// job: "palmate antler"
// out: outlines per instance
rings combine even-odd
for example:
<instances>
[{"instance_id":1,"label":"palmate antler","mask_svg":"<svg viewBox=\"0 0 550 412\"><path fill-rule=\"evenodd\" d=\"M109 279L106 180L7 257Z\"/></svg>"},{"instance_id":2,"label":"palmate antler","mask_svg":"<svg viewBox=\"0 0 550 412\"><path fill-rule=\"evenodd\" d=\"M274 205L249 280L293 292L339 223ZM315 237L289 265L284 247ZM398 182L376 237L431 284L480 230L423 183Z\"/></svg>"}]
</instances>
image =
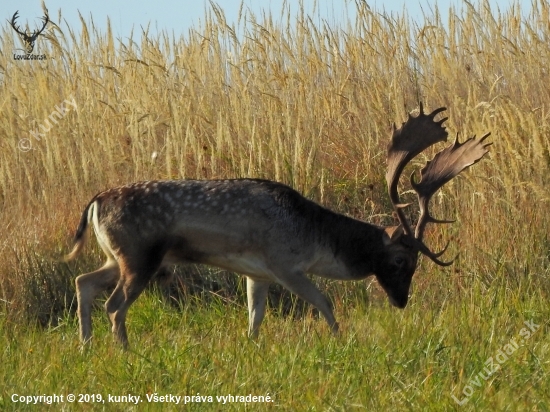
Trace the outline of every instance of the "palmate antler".
<instances>
[{"instance_id":1,"label":"palmate antler","mask_svg":"<svg viewBox=\"0 0 550 412\"><path fill-rule=\"evenodd\" d=\"M490 133L477 140L473 137L462 143L458 142L458 135L455 142L435 155L421 171L421 181L417 184L414 179L414 172L411 176L411 185L417 194L420 207L420 217L414 233L406 218L403 209L410 204L402 204L399 199L397 188L399 179L405 167L412 159L432 145L442 141L446 141L448 133L442 125L447 120L447 116L439 121L434 120L435 116L447 108L443 107L435 110L428 115L424 114L422 102L420 105L420 114L416 117L409 116L408 120L397 130L394 124L394 132L388 148L388 170L386 176L390 198L399 220L406 235L413 239L414 246L438 265L447 266L453 262L443 262L438 259L446 250L448 245L440 252L435 253L428 248L422 240L427 223L452 223L453 221L436 219L429 214L429 202L431 198L442 186L468 167L479 161L488 151L489 143L483 143Z\"/></svg>"}]
</instances>

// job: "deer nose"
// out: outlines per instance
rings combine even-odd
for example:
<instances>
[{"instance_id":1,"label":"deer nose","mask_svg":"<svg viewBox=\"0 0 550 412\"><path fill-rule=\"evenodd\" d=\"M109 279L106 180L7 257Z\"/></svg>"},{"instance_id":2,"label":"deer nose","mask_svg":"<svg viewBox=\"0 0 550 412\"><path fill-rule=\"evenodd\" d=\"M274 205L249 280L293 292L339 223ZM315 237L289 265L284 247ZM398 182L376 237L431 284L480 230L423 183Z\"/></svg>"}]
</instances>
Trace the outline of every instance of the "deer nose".
<instances>
[{"instance_id":1,"label":"deer nose","mask_svg":"<svg viewBox=\"0 0 550 412\"><path fill-rule=\"evenodd\" d=\"M408 295L406 295L402 298L396 299L395 297L391 296L389 296L389 300L392 305L401 309L405 308L408 302Z\"/></svg>"}]
</instances>

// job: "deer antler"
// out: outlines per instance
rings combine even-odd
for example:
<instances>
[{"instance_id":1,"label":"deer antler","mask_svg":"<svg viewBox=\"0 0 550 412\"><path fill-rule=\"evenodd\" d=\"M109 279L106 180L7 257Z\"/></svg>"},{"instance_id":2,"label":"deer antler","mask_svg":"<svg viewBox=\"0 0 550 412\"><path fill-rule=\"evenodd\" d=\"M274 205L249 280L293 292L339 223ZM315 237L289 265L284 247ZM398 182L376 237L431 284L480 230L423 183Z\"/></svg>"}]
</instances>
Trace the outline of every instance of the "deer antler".
<instances>
[{"instance_id":1,"label":"deer antler","mask_svg":"<svg viewBox=\"0 0 550 412\"><path fill-rule=\"evenodd\" d=\"M432 217L429 212L429 202L434 193L444 185L468 167L478 162L488 151L487 147L492 143L482 143L491 133L487 133L478 140L474 136L462 143L460 143L457 136L454 143L436 154L432 160L427 163L425 167L421 170L421 180L418 184L414 180L414 174L411 175L411 184L413 188L417 193L421 215L418 223L416 227L415 236L417 239L422 240L425 228L427 223L451 223L454 221L444 220L439 220Z\"/></svg>"},{"instance_id":2,"label":"deer antler","mask_svg":"<svg viewBox=\"0 0 550 412\"><path fill-rule=\"evenodd\" d=\"M26 32L22 32L16 24L15 22L18 16L18 11L16 11L13 16L10 22L10 24L15 31L19 34L23 36L27 36Z\"/></svg>"},{"instance_id":3,"label":"deer antler","mask_svg":"<svg viewBox=\"0 0 550 412\"><path fill-rule=\"evenodd\" d=\"M388 167L386 178L390 199L400 222L406 234L412 236L413 232L408 222L402 209L410 204L400 204L397 188L399 179L406 165L416 156L427 148L440 141L446 141L447 133L441 123L448 119L446 117L437 122L433 120L438 113L447 110L443 107L435 110L428 115L424 115L422 102L420 105L420 113L417 117L413 117L409 114L407 122L402 124L401 128L396 129L395 123L393 127L394 132L390 143L388 147L388 155L387 159Z\"/></svg>"},{"instance_id":4,"label":"deer antler","mask_svg":"<svg viewBox=\"0 0 550 412\"><path fill-rule=\"evenodd\" d=\"M46 26L49 22L49 15L46 13L42 18L44 21L44 23L41 29L34 33L33 34L32 38L35 40L44 30Z\"/></svg>"},{"instance_id":5,"label":"deer antler","mask_svg":"<svg viewBox=\"0 0 550 412\"><path fill-rule=\"evenodd\" d=\"M394 124L394 132L388 150L388 170L386 177L390 198L396 212L397 216L407 235L414 239L413 243L416 248L438 265L449 266L453 261L443 262L438 259L446 250L448 245L440 252L434 254L423 242L423 235L427 223L450 223L454 221L434 219L429 212L429 202L434 193L463 170L480 160L488 152L487 148L490 144L482 144L491 133L486 134L480 140L475 140L475 136L460 144L457 137L455 142L435 155L421 171L421 180L418 184L414 180L414 172L411 176L411 185L417 193L421 214L414 234L402 209L408 205L400 202L397 190L398 181L406 165L417 155L437 142L446 141L447 133L442 125L446 118L434 122L435 115L447 109L442 107L427 115L424 114L422 103L420 103L420 114L416 117L409 116L408 120L397 131Z\"/></svg>"},{"instance_id":6,"label":"deer antler","mask_svg":"<svg viewBox=\"0 0 550 412\"><path fill-rule=\"evenodd\" d=\"M16 11L11 19L10 24L17 33L22 37L25 44L26 50L29 53L31 53L34 47L34 43L38 37L44 30L49 21L49 16L47 13L42 18L44 21L43 27L29 35L25 32L21 31L21 30L16 24L16 20L18 17L18 11Z\"/></svg>"}]
</instances>

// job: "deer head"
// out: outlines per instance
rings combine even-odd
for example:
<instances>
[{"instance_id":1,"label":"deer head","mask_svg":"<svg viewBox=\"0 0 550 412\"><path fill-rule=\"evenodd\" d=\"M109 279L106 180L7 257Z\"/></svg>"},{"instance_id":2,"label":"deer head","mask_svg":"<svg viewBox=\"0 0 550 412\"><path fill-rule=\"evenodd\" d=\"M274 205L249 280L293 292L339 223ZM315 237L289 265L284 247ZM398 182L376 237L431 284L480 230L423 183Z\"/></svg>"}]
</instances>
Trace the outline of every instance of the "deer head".
<instances>
[{"instance_id":1,"label":"deer head","mask_svg":"<svg viewBox=\"0 0 550 412\"><path fill-rule=\"evenodd\" d=\"M435 121L435 117L447 108L441 107L426 115L420 102L420 113L416 118L410 115L407 121L398 130L394 124L393 136L388 147L387 163L388 167L386 178L390 199L400 224L398 227L385 229L388 235L388 247L400 248L403 253L392 254L394 261L390 263L396 268L395 276L391 276L391 270L385 269L386 277L378 277L379 282L386 291L392 304L399 307L405 307L408 299L408 292L412 277L416 269L419 252L441 266L450 266L454 260L446 262L438 260L446 250L448 245L440 252L435 253L424 243L423 237L427 223L452 223L452 220L438 220L429 213L429 202L434 193L463 170L477 162L488 152L487 147L491 144L483 142L490 134L489 132L480 139L470 138L461 144L456 137L455 142L435 155L421 171L421 181L416 183L413 172L410 178L411 186L417 194L420 210L420 216L414 232L406 217L403 209L411 204L403 204L399 198L397 186L406 165L416 156L431 146L439 142L446 141L448 133L443 125L447 117Z\"/></svg>"},{"instance_id":2,"label":"deer head","mask_svg":"<svg viewBox=\"0 0 550 412\"><path fill-rule=\"evenodd\" d=\"M47 13L43 18L44 22L42 28L34 32L30 35L20 29L16 24L16 20L18 16L18 11L16 11L13 16L10 22L9 22L12 27L21 37L24 43L26 53L29 54L33 52L34 44L39 35L42 33L49 21L49 17Z\"/></svg>"}]
</instances>

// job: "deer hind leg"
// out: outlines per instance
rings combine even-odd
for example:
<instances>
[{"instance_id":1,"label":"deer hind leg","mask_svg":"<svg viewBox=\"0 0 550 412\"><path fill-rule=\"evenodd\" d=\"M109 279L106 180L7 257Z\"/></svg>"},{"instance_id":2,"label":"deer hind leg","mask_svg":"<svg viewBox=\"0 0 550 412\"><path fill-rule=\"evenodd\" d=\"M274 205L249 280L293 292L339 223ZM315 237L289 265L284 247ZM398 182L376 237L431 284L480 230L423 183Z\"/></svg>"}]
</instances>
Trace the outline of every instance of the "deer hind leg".
<instances>
[{"instance_id":1,"label":"deer hind leg","mask_svg":"<svg viewBox=\"0 0 550 412\"><path fill-rule=\"evenodd\" d=\"M91 314L93 301L99 293L115 286L120 275L118 264L113 260L109 259L104 266L96 271L80 275L75 279L78 306L77 313L79 319L80 331L80 338L82 343L86 343L90 341L92 336L92 327Z\"/></svg>"},{"instance_id":2,"label":"deer hind leg","mask_svg":"<svg viewBox=\"0 0 550 412\"><path fill-rule=\"evenodd\" d=\"M128 347L128 341L125 321L127 312L132 303L136 300L159 268L162 260L163 254L158 254L154 249L148 253L143 254L138 258L129 259L128 257L121 259L119 280L115 289L107 301L105 307L112 327L112 331L118 341L126 348Z\"/></svg>"},{"instance_id":3,"label":"deer hind leg","mask_svg":"<svg viewBox=\"0 0 550 412\"><path fill-rule=\"evenodd\" d=\"M303 272L294 272L290 275L278 276L278 282L290 291L314 306L319 310L326 320L331 330L335 335L338 331L338 325L334 316L331 303L307 277Z\"/></svg>"},{"instance_id":4,"label":"deer hind leg","mask_svg":"<svg viewBox=\"0 0 550 412\"><path fill-rule=\"evenodd\" d=\"M257 280L247 277L247 296L249 316L249 328L248 333L249 337L256 338L259 332L259 329L264 317L267 297L270 281L265 281Z\"/></svg>"}]
</instances>

